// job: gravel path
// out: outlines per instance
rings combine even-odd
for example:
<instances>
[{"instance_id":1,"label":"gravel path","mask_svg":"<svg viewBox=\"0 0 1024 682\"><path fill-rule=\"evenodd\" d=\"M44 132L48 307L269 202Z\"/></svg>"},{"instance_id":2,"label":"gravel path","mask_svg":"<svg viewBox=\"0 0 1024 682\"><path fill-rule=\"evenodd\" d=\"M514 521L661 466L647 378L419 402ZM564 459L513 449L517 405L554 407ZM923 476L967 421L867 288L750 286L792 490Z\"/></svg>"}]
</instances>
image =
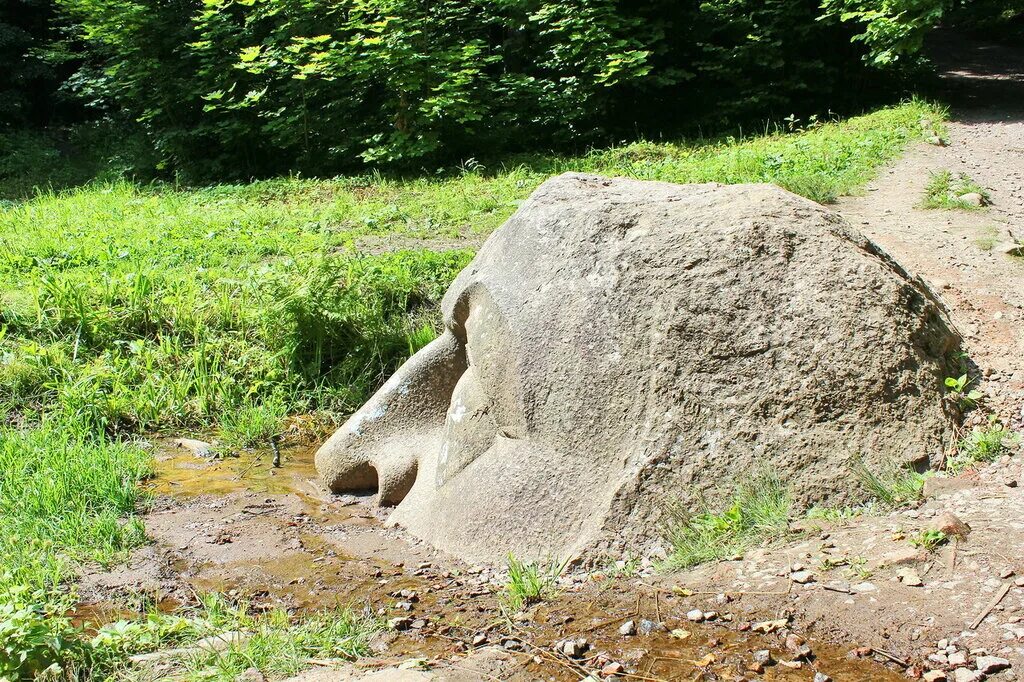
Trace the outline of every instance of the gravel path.
<instances>
[{"instance_id":1,"label":"gravel path","mask_svg":"<svg viewBox=\"0 0 1024 682\"><path fill-rule=\"evenodd\" d=\"M1024 52L977 43L950 42L941 38L936 51L949 66L940 65L947 99L955 102L946 147L921 143L869 185L864 195L843 200L839 207L848 220L891 253L898 261L927 281L949 307L953 322L964 336L967 353L985 378L980 387L989 397L989 408L1019 429L1024 423L1024 259L1007 254L1015 236L1024 241ZM963 211L919 209L931 173L943 170L967 174L990 192L992 205L982 210Z\"/></svg>"}]
</instances>

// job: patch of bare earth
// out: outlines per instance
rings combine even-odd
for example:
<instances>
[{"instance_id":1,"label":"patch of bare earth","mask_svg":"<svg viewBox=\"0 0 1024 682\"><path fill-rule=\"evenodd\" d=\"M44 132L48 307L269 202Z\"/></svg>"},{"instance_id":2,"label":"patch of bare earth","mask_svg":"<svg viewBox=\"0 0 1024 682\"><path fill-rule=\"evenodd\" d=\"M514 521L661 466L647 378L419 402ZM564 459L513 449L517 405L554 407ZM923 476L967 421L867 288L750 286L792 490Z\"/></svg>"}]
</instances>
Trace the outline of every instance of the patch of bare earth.
<instances>
[{"instance_id":1,"label":"patch of bare earth","mask_svg":"<svg viewBox=\"0 0 1024 682\"><path fill-rule=\"evenodd\" d=\"M609 577L605 571L574 572L561 579L558 597L515 614L503 612L500 602L505 575L499 568L467 565L437 553L399 530L382 526L386 511L375 506L373 496L330 496L315 478L311 447L284 447L282 467L271 468L269 452L246 453L239 459L205 460L165 445L157 446L158 476L151 484L157 500L144 519L152 544L136 552L124 566L84 574L78 590L83 599L79 617L94 623L130 615L133 606L155 600L168 610L196 604L201 593L215 591L249 603L254 610L281 608L296 612L340 606L367 609L388 620L393 629L373 642L374 655L356 662L317 661L294 682L357 680L577 680L604 670L612 678L661 681L709 674L728 680L756 674L755 652L771 651L772 664L764 667L764 680L810 680L818 670L838 680L899 680L898 674L875 661L848 657L850 647L811 640L808 653L785 648L785 637L798 627L788 617L755 630L742 598L721 603L698 624L686 617L701 597L685 597L653 579L649 561L638 575Z\"/></svg>"}]
</instances>

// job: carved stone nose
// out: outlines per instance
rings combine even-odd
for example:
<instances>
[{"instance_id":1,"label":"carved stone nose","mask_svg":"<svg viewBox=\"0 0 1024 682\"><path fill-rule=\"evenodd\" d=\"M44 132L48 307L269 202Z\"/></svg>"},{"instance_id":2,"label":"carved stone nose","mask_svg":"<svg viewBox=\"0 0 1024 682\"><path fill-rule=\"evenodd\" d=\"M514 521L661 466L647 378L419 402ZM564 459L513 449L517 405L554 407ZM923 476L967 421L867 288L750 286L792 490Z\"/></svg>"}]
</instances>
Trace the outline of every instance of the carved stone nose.
<instances>
[{"instance_id":1,"label":"carved stone nose","mask_svg":"<svg viewBox=\"0 0 1024 682\"><path fill-rule=\"evenodd\" d=\"M446 413L453 390L466 367L465 351L452 332L446 333L425 347L398 370L395 375L318 450L315 457L316 466L325 485L334 492L347 492L377 490L380 505L398 505L415 483L421 454L440 448Z\"/></svg>"}]
</instances>

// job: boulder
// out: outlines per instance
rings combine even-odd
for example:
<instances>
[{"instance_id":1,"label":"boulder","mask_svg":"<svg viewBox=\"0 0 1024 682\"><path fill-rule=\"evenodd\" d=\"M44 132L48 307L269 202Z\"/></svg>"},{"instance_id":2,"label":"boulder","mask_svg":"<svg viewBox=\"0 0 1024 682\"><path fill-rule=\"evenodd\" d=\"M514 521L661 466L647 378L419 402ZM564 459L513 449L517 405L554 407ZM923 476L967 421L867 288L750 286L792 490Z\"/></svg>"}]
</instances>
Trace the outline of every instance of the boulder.
<instances>
[{"instance_id":1,"label":"boulder","mask_svg":"<svg viewBox=\"0 0 1024 682\"><path fill-rule=\"evenodd\" d=\"M860 494L849 462L862 455L869 466L940 461L952 421L942 394L947 358L960 344L940 304L923 285L830 210L772 185L683 185L567 174L546 181L489 240L449 289L442 303L445 332L410 360L319 449L315 463L327 487L336 492L377 487L381 504L397 505L388 519L439 548L472 562L502 561L510 551L521 557L567 557L655 541L668 499L686 505L723 499L756 470L769 469L789 483L796 501L841 505Z\"/></svg>"}]
</instances>

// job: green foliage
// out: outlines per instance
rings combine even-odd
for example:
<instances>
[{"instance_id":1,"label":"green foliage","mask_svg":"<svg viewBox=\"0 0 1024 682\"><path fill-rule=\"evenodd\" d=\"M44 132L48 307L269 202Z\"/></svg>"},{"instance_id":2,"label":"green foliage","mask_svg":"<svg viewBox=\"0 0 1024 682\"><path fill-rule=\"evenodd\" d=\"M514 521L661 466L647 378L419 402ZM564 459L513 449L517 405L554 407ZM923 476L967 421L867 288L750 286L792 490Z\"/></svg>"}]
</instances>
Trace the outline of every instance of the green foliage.
<instances>
[{"instance_id":1,"label":"green foliage","mask_svg":"<svg viewBox=\"0 0 1024 682\"><path fill-rule=\"evenodd\" d=\"M893 509L917 502L921 497L925 481L928 475L917 472L911 467L890 463L877 470L871 468L859 457L852 465L853 471L861 485L872 499L889 508Z\"/></svg>"},{"instance_id":2,"label":"green foliage","mask_svg":"<svg viewBox=\"0 0 1024 682\"><path fill-rule=\"evenodd\" d=\"M761 471L739 487L726 508L718 512L712 510L702 501L699 512L695 514L681 504L670 505L666 511L667 518L662 531L673 549L665 564L669 569L682 569L739 554L754 544L783 535L787 531L790 499L788 488L773 474Z\"/></svg>"},{"instance_id":3,"label":"green foliage","mask_svg":"<svg viewBox=\"0 0 1024 682\"><path fill-rule=\"evenodd\" d=\"M939 547L948 542L949 538L944 532L936 529L925 529L909 538L910 543L914 546L925 550L929 552L933 552Z\"/></svg>"},{"instance_id":4,"label":"green foliage","mask_svg":"<svg viewBox=\"0 0 1024 682\"><path fill-rule=\"evenodd\" d=\"M954 0L823 0L822 5L826 17L837 18L844 22L855 22L864 30L854 38L863 42L870 48L870 60L877 65L886 65L920 52L926 34L934 28L954 4Z\"/></svg>"},{"instance_id":5,"label":"green foliage","mask_svg":"<svg viewBox=\"0 0 1024 682\"><path fill-rule=\"evenodd\" d=\"M925 197L922 203L923 207L929 209L949 209L976 210L981 207L963 201L960 197L968 193L976 193L981 195L984 204L990 203L990 196L988 192L974 181L967 175L963 173L954 178L951 172L947 170L931 173L928 185L925 190Z\"/></svg>"},{"instance_id":6,"label":"green foliage","mask_svg":"<svg viewBox=\"0 0 1024 682\"><path fill-rule=\"evenodd\" d=\"M84 658L86 649L78 631L64 614L69 604L65 602L51 603L48 594L41 590L31 591L25 586L0 588L0 682L16 682L23 679L36 679L48 674L58 673L66 666Z\"/></svg>"},{"instance_id":7,"label":"green foliage","mask_svg":"<svg viewBox=\"0 0 1024 682\"><path fill-rule=\"evenodd\" d=\"M625 3L608 0L346 0L331 3L290 0L56 0L73 21L76 38L84 44L85 65L73 84L81 94L128 112L149 132L161 156L161 169L186 172L189 177L248 177L287 170L323 174L366 164L413 164L478 156L481 149L506 151L595 143L646 130L656 134L706 126L719 128L791 113L838 108L851 92L863 49L850 46L847 27L818 20L817 0L716 0L699 4L659 0ZM640 96L651 106L634 106Z\"/></svg>"},{"instance_id":8,"label":"green foliage","mask_svg":"<svg viewBox=\"0 0 1024 682\"><path fill-rule=\"evenodd\" d=\"M959 405L963 409L969 409L977 406L984 397L984 395L981 391L969 388L973 380L969 378L968 374L964 373L958 377L947 377L944 382L945 386L950 390L948 397Z\"/></svg>"},{"instance_id":9,"label":"green foliage","mask_svg":"<svg viewBox=\"0 0 1024 682\"><path fill-rule=\"evenodd\" d=\"M1020 436L992 418L987 426L982 428L976 427L965 437L958 442L956 454L947 461L947 469L954 473L958 473L979 463L994 461L1007 452L1009 448L1020 440Z\"/></svg>"},{"instance_id":10,"label":"green foliage","mask_svg":"<svg viewBox=\"0 0 1024 682\"><path fill-rule=\"evenodd\" d=\"M44 593L27 594L22 588L0 596L0 682L34 679L45 671L56 679L140 679L146 676L145 664L131 664L130 657L172 647L182 651L163 660L162 664L183 678L232 681L248 668L255 667L268 676L284 677L296 674L306 667L310 658L353 658L368 654L370 638L383 627L378 619L346 609L308 613L293 619L284 609L250 615L245 604L234 605L217 595L203 595L201 607L175 615L152 610L138 618L107 623L91 633L63 615L69 603L52 603ZM227 632L243 632L245 637L220 651L188 649L195 641Z\"/></svg>"},{"instance_id":11,"label":"green foliage","mask_svg":"<svg viewBox=\"0 0 1024 682\"><path fill-rule=\"evenodd\" d=\"M502 597L502 604L509 613L519 612L523 607L554 597L557 593L556 586L558 577L564 572L568 562L551 561L545 564L533 562L523 562L510 553L507 561L508 577Z\"/></svg>"},{"instance_id":12,"label":"green foliage","mask_svg":"<svg viewBox=\"0 0 1024 682\"><path fill-rule=\"evenodd\" d=\"M876 511L871 503L865 505L838 507L832 507L814 506L808 509L806 516L810 520L821 520L831 522L841 522L849 520L874 513Z\"/></svg>"}]
</instances>

